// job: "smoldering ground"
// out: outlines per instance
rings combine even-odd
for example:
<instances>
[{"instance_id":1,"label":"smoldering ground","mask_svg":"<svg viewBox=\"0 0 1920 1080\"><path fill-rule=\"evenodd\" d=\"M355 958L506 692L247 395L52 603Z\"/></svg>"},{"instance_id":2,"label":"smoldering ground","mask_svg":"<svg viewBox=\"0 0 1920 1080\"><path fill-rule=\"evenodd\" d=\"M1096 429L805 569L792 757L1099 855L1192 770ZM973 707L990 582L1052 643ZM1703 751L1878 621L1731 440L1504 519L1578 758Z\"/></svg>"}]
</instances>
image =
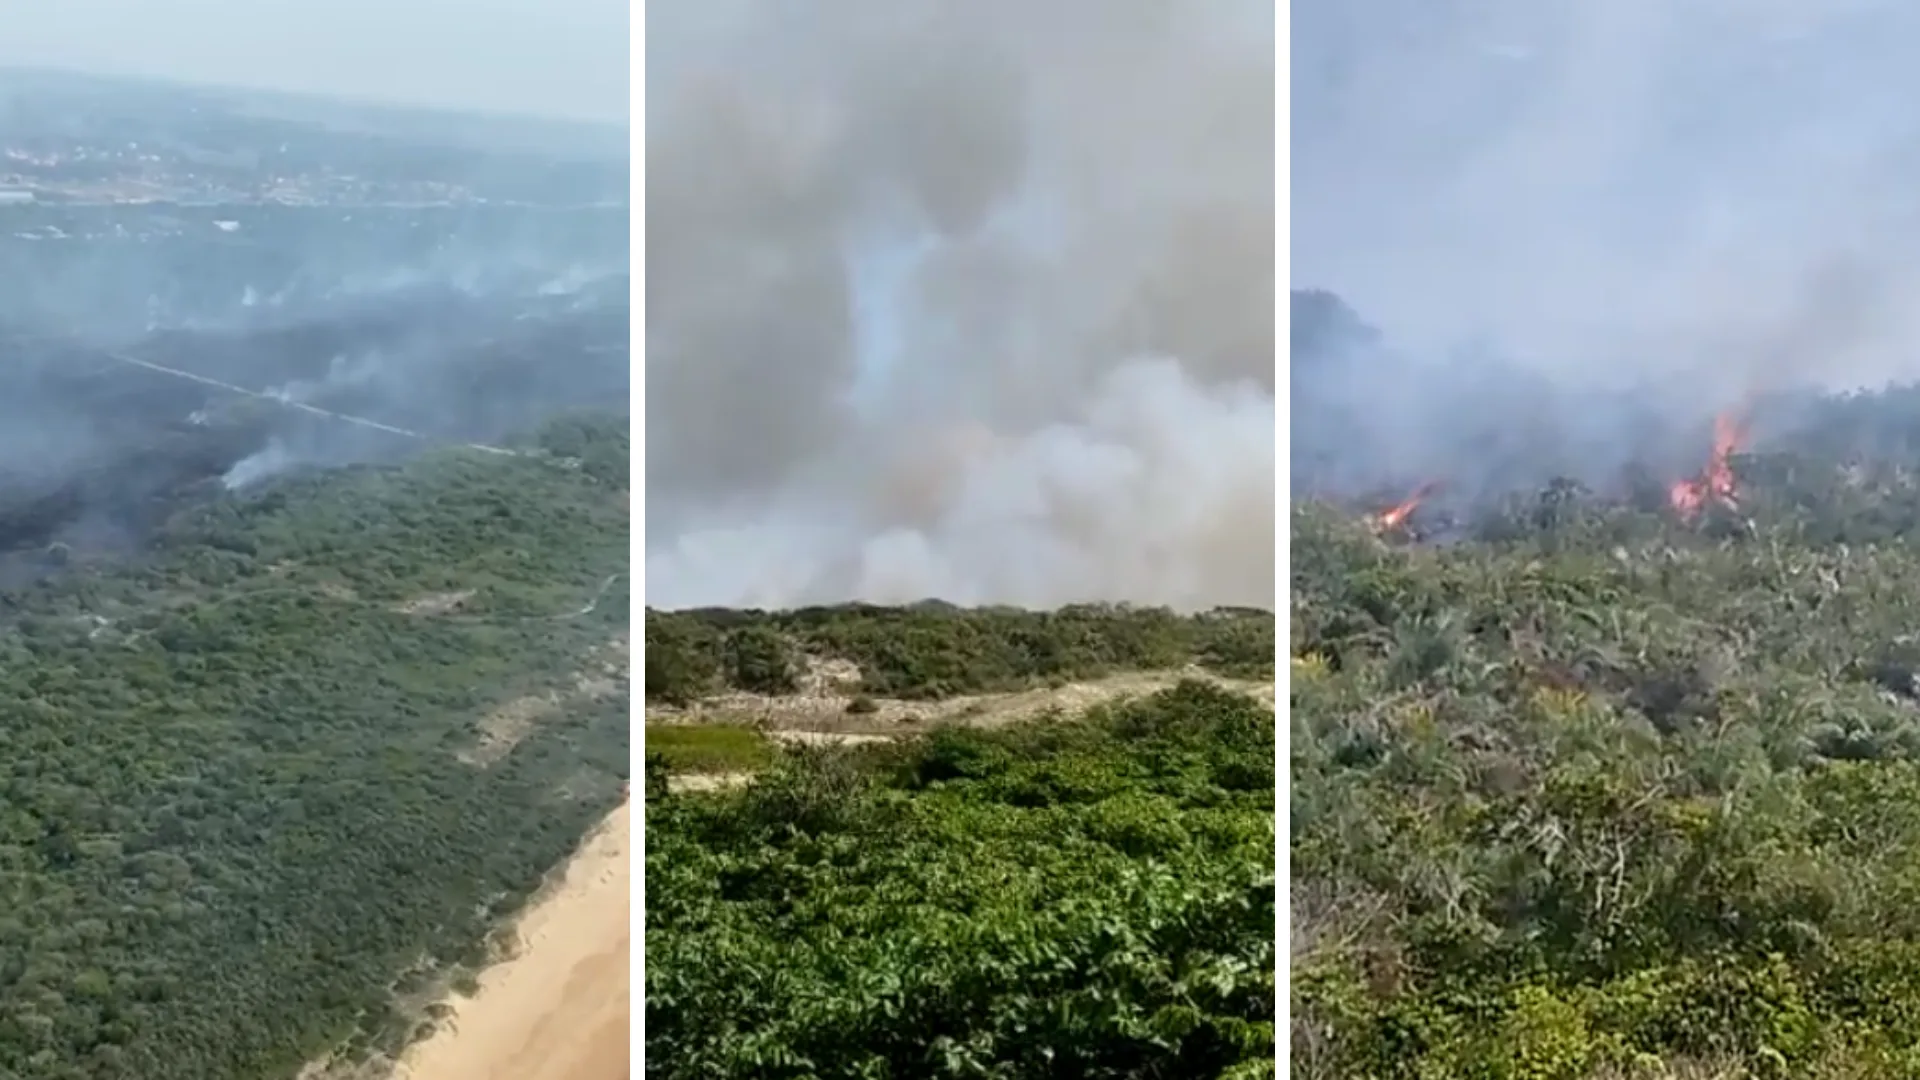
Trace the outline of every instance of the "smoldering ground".
<instances>
[{"instance_id":1,"label":"smoldering ground","mask_svg":"<svg viewBox=\"0 0 1920 1080\"><path fill-rule=\"evenodd\" d=\"M1295 373L1294 457L1382 477L1429 469L1465 486L1498 487L1549 470L1605 476L1630 460L1687 461L1704 454L1710 415L1757 394L1876 385L1920 377L1920 309L1908 302L1920 284L1920 116L1908 109L1920 11L1894 2L1572 0L1551 5L1502 0L1302 0L1293 4L1292 278L1337 293L1381 333L1364 358ZM1347 422L1303 423L1302 393L1340 402Z\"/></svg>"},{"instance_id":2,"label":"smoldering ground","mask_svg":"<svg viewBox=\"0 0 1920 1080\"><path fill-rule=\"evenodd\" d=\"M1101 599L1188 605L1270 603L1274 588L1273 7L1229 0L1176 5L1125 0L703 4L680 0L648 7L647 453L649 603L659 606L941 599L1038 605Z\"/></svg>"}]
</instances>

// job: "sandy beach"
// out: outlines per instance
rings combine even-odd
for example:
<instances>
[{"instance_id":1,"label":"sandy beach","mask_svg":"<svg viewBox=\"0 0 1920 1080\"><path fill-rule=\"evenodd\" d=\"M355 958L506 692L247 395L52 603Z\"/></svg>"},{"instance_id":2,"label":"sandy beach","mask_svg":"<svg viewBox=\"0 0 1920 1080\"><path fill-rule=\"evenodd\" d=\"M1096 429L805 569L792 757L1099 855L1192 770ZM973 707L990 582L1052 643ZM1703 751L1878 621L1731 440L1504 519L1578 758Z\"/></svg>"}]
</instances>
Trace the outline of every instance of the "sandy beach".
<instances>
[{"instance_id":1,"label":"sandy beach","mask_svg":"<svg viewBox=\"0 0 1920 1080\"><path fill-rule=\"evenodd\" d=\"M437 1034L408 1051L395 1074L397 1080L625 1080L629 1077L631 848L630 804L624 804L604 822L569 865L560 884L520 920L518 954L480 974L476 995L449 1001L455 1013Z\"/></svg>"}]
</instances>

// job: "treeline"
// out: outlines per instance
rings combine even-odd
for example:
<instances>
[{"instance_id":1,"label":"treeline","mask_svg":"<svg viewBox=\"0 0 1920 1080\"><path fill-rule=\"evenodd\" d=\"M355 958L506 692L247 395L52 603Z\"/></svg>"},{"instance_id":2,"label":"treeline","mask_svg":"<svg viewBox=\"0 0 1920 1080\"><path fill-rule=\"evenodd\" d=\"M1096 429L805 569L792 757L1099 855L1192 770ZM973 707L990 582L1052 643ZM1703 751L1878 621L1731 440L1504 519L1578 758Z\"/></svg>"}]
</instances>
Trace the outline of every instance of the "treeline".
<instances>
[{"instance_id":1,"label":"treeline","mask_svg":"<svg viewBox=\"0 0 1920 1080\"><path fill-rule=\"evenodd\" d=\"M629 559L625 477L556 460L446 451L398 468L359 468L298 477L191 512L172 523L146 558L134 563L80 564L0 595L0 1078L24 1080L251 1080L292 1074L332 1050L348 1062L403 1046L429 1018L422 1007L489 956L488 938L623 794L629 748L626 696L571 693L628 626L625 588L610 588L590 615L572 614ZM478 758L495 708L517 697L572 694L493 756ZM583 461L610 460L625 426L611 421L549 432Z\"/></svg>"},{"instance_id":2,"label":"treeline","mask_svg":"<svg viewBox=\"0 0 1920 1080\"><path fill-rule=\"evenodd\" d=\"M647 701L683 705L729 689L766 694L791 693L798 685L808 659L849 661L859 666L863 694L910 699L935 699L962 694L1007 691L1128 671L1178 669L1192 664L1234 678L1271 678L1276 647L1273 613L1254 609L1224 608L1193 615L1122 605L1081 605L1046 611L999 608L964 609L936 601L899 608L852 604L774 612L715 609L645 612Z\"/></svg>"}]
</instances>

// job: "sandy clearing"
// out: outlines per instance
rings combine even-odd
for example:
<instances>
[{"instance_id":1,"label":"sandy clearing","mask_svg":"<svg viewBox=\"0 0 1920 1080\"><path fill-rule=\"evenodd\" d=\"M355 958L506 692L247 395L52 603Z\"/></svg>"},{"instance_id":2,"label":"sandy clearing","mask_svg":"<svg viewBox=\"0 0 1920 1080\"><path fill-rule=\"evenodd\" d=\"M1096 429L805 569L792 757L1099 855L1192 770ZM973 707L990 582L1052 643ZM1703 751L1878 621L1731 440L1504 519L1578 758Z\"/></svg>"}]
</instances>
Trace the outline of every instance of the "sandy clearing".
<instances>
[{"instance_id":1,"label":"sandy clearing","mask_svg":"<svg viewBox=\"0 0 1920 1080\"><path fill-rule=\"evenodd\" d=\"M841 745L863 745L893 742L896 736L881 734L799 730L772 730L765 734L774 741L791 745L816 746Z\"/></svg>"},{"instance_id":2,"label":"sandy clearing","mask_svg":"<svg viewBox=\"0 0 1920 1080\"><path fill-rule=\"evenodd\" d=\"M847 708L856 695L858 672L821 677L822 662L815 661L803 692L778 698L731 692L686 708L647 706L647 723L752 722L778 737L791 733L898 736L950 722L969 726L994 726L1030 717L1052 708L1072 713L1124 697L1142 697L1171 688L1184 678L1210 682L1274 706L1277 682L1227 678L1197 667L1168 671L1134 672L1022 691L957 696L931 702L871 697L872 711L851 714Z\"/></svg>"},{"instance_id":3,"label":"sandy clearing","mask_svg":"<svg viewBox=\"0 0 1920 1080\"><path fill-rule=\"evenodd\" d=\"M693 773L675 774L668 778L669 792L675 794L706 793L718 792L747 785L753 781L755 774L744 772L724 773Z\"/></svg>"},{"instance_id":4,"label":"sandy clearing","mask_svg":"<svg viewBox=\"0 0 1920 1080\"><path fill-rule=\"evenodd\" d=\"M521 945L516 955L480 973L476 995L447 1002L455 1011L436 1034L407 1051L394 1074L395 1080L629 1080L630 982L631 836L630 803L625 803L600 826L569 865L557 887L523 916L517 927Z\"/></svg>"},{"instance_id":5,"label":"sandy clearing","mask_svg":"<svg viewBox=\"0 0 1920 1080\"><path fill-rule=\"evenodd\" d=\"M431 593L410 599L395 606L394 610L398 613L412 615L445 615L461 609L476 593L472 588L452 591Z\"/></svg>"}]
</instances>

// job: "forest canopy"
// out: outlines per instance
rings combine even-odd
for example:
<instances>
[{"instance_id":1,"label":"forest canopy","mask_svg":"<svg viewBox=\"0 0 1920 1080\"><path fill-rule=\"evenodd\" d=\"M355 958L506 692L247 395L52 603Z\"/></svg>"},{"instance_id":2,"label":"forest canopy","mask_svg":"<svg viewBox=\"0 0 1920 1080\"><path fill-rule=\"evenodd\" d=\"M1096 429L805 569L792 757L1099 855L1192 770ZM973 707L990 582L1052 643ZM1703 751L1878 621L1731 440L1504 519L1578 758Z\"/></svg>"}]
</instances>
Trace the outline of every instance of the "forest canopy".
<instances>
[{"instance_id":1,"label":"forest canopy","mask_svg":"<svg viewBox=\"0 0 1920 1080\"><path fill-rule=\"evenodd\" d=\"M261 1080L327 1057L350 1066L393 1052L431 1025L431 1003L490 957L490 937L622 796L628 768L626 423L622 417L564 419L522 441L518 457L458 449L431 452L403 465L300 474L175 515L139 560L78 561L0 596L0 1078L11 1080ZM553 702L516 725L510 703Z\"/></svg>"}]
</instances>

